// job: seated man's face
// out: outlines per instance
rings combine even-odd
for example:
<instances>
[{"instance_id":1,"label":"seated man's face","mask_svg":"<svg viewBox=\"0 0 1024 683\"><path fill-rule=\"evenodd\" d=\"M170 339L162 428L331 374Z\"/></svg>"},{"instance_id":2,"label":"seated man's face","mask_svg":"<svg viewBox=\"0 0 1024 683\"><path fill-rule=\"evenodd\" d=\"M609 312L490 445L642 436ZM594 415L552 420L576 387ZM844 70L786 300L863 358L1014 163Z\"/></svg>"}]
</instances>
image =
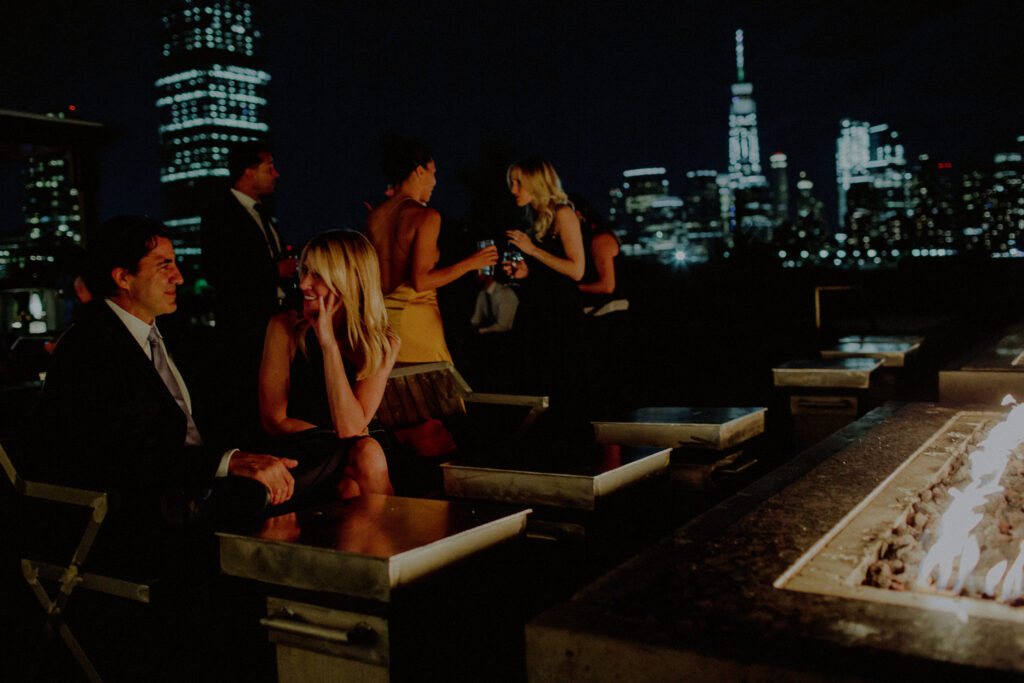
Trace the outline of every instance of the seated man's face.
<instances>
[{"instance_id":1,"label":"seated man's face","mask_svg":"<svg viewBox=\"0 0 1024 683\"><path fill-rule=\"evenodd\" d=\"M177 267L172 243L165 237L158 237L155 245L138 263L137 272L126 276L127 295L134 309L132 313L144 321L152 323L153 319L157 316L174 312L177 308L176 295L176 287L183 283L183 278Z\"/></svg>"}]
</instances>

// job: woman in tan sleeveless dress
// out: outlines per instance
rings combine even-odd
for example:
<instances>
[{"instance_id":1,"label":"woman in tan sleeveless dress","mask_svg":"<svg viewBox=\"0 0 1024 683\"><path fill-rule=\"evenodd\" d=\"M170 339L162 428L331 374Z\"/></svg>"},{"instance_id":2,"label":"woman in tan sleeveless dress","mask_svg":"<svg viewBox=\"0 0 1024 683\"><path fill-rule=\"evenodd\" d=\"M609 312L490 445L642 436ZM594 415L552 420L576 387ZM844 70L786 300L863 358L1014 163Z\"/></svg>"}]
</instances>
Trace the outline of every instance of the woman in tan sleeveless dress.
<instances>
[{"instance_id":1,"label":"woman in tan sleeveless dress","mask_svg":"<svg viewBox=\"0 0 1024 683\"><path fill-rule=\"evenodd\" d=\"M419 142L388 134L383 137L381 166L392 189L390 198L371 211L366 222L366 233L377 251L381 266L381 283L392 328L402 341L397 362L414 363L452 360L445 341L436 290L467 273L497 263L497 247L489 246L450 266L437 268L440 253L437 245L441 224L440 213L426 206L436 184L436 165L427 147Z\"/></svg>"}]
</instances>

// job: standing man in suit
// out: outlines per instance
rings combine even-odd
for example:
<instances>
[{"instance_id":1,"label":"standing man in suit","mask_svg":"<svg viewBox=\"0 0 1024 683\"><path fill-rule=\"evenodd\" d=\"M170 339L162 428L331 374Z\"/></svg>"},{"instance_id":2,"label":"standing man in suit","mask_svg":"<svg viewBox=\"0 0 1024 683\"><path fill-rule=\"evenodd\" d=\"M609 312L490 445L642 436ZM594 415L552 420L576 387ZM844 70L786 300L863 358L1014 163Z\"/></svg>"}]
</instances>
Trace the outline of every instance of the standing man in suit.
<instances>
[{"instance_id":1,"label":"standing man in suit","mask_svg":"<svg viewBox=\"0 0 1024 683\"><path fill-rule=\"evenodd\" d=\"M215 329L214 362L217 405L226 410L222 415L233 433L259 434L257 379L267 321L279 310L283 296L281 282L295 277L297 260L285 256L282 241L269 211L262 200L273 193L278 174L269 147L263 141L243 145L233 150L229 159L231 187L216 198L204 213L201 224L201 240L203 271L213 288Z\"/></svg>"}]
</instances>

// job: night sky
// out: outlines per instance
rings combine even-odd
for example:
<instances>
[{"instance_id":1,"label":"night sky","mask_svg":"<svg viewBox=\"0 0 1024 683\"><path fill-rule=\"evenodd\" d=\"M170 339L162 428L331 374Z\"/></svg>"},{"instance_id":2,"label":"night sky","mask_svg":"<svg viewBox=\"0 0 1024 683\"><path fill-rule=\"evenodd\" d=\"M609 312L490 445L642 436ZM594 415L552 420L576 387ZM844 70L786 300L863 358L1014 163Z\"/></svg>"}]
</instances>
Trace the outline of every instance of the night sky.
<instances>
[{"instance_id":1,"label":"night sky","mask_svg":"<svg viewBox=\"0 0 1024 683\"><path fill-rule=\"evenodd\" d=\"M753 82L764 162L772 151L787 152L792 171L806 170L833 207L835 142L841 117L888 123L900 132L910 157L922 153L953 162L990 160L994 152L1020 149L1015 137L1024 133L1024 60L1021 55L1024 15L1019 2L595 2L434 3L268 0L263 9L267 70L272 74L270 120L280 178L277 189L279 221L286 235L297 242L325 228L360 226L364 201L378 202L385 186L378 168L377 140L387 127L430 144L440 171L433 204L455 216L465 216L469 202L461 178L480 163L486 146L501 142L514 157L539 153L554 162L567 189L582 192L602 210L625 168L664 165L675 185L688 169L726 170L729 87L735 79L733 31L744 28L747 80ZM127 212L161 215L155 98L158 2L69 2L44 0L16 8L0 26L0 108L40 113L75 103L82 118L113 126L122 136L105 151L101 218ZM16 168L0 169L0 229L20 228L20 198Z\"/></svg>"}]
</instances>

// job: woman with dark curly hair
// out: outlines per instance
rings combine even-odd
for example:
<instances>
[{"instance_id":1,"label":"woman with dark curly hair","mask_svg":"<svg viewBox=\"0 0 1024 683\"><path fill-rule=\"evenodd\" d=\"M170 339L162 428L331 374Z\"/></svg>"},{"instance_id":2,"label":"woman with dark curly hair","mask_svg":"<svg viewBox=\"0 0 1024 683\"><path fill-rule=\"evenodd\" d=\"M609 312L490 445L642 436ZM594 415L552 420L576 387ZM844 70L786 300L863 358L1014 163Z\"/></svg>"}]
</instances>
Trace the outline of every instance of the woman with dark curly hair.
<instances>
[{"instance_id":1,"label":"woman with dark curly hair","mask_svg":"<svg viewBox=\"0 0 1024 683\"><path fill-rule=\"evenodd\" d=\"M441 217L438 211L426 206L436 184L436 165L427 147L421 143L387 133L382 140L382 169L393 191L388 199L370 212L366 222L366 232L377 252L381 265L381 282L392 327L403 343L397 360L402 363L416 363L451 360L437 303L436 290L465 274L497 263L497 248L489 246L464 259L444 268L437 268L440 254L437 244L441 226Z\"/></svg>"}]
</instances>

